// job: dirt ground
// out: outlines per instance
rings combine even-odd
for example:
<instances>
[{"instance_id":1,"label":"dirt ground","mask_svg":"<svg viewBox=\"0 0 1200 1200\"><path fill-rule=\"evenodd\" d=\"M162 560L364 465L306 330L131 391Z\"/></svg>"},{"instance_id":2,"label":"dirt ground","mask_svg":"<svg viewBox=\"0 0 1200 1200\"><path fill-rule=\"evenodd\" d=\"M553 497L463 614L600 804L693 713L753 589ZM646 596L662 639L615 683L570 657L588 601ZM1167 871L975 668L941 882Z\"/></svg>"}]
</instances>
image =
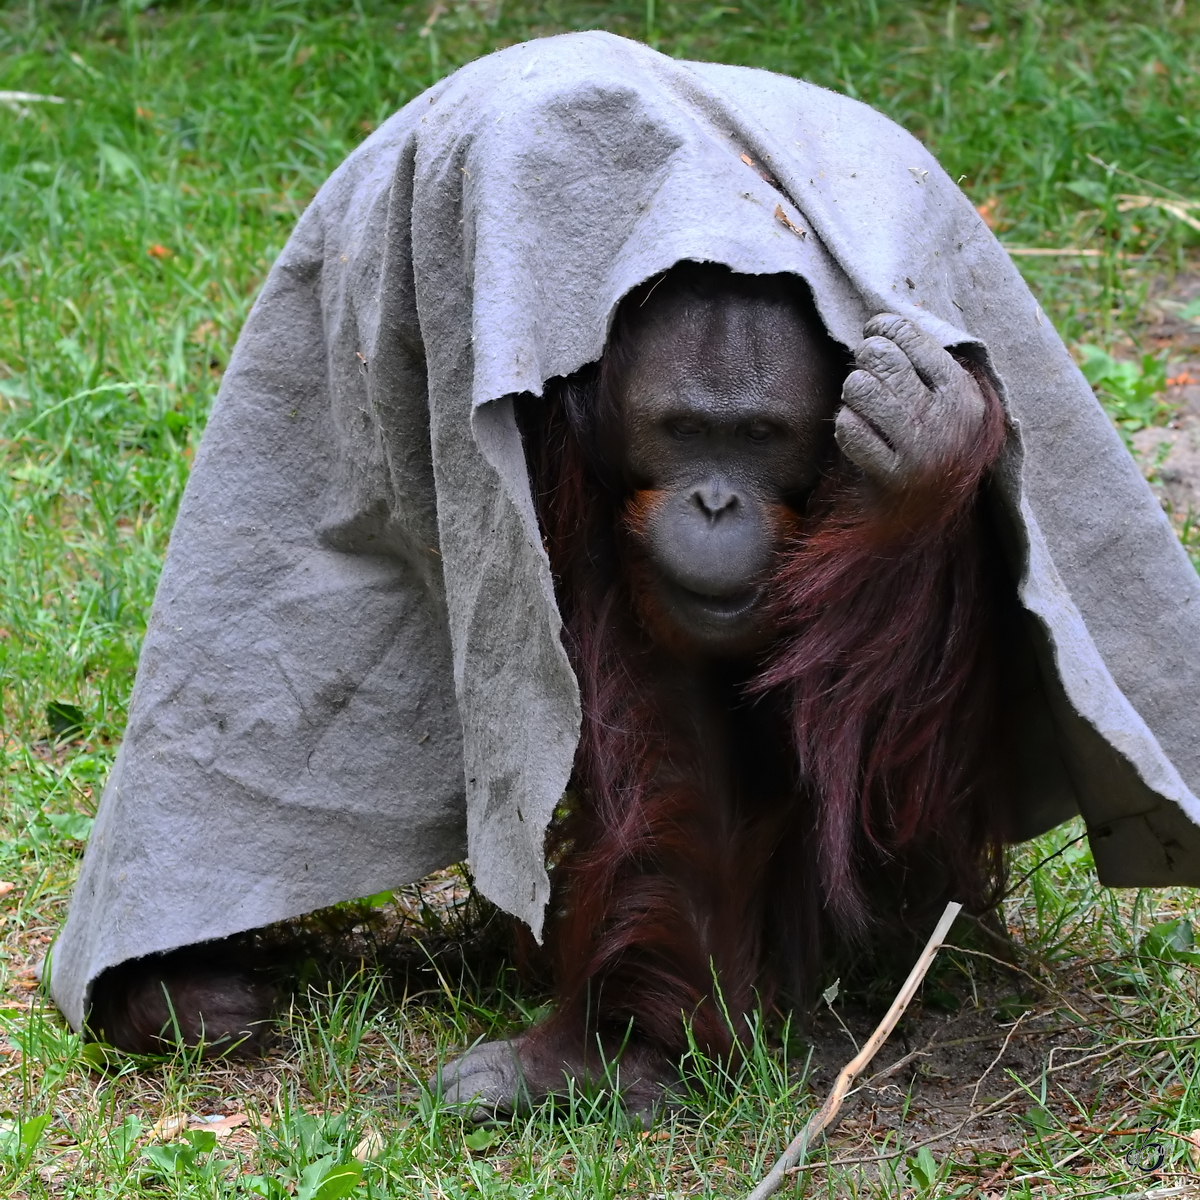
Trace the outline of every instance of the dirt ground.
<instances>
[{"instance_id":1,"label":"dirt ground","mask_svg":"<svg viewBox=\"0 0 1200 1200\"><path fill-rule=\"evenodd\" d=\"M829 1161L886 1181L889 1162L909 1159L926 1143L938 1164L950 1158L983 1174L977 1195L1002 1194L1014 1183L1013 1160L1029 1147L1042 1109L1046 1128L1088 1136L1096 1118L1079 1120L1080 1109L1105 1112L1102 1125L1114 1132L1138 1127L1147 1098L1144 1087L1113 1072L1109 1054L1072 1066L1093 1054L1094 1028L1085 1018L1100 1016L1083 1010L1084 1022L1062 1011L1061 998L1045 994L1026 1006L1012 1007L1014 978L995 968L956 1013L917 1003L881 1050L861 1086L850 1097L828 1137ZM880 1013L850 1009L842 1013L823 1012L809 1035L813 1043L813 1095L827 1096L839 1071L869 1035ZM1014 1082L1014 1077L1036 1088L1045 1067L1058 1068L1047 1075L1044 1099ZM1067 997L1077 1010L1087 1003L1084 995ZM903 1154L886 1153L900 1144Z\"/></svg>"},{"instance_id":2,"label":"dirt ground","mask_svg":"<svg viewBox=\"0 0 1200 1200\"><path fill-rule=\"evenodd\" d=\"M1200 274L1185 274L1152 290L1146 309L1145 349L1169 349L1171 366L1167 400L1179 409L1168 427L1144 429L1133 435L1134 450L1152 487L1179 519L1193 511L1200 516L1200 322L1182 320L1177 314L1184 305L1200 297Z\"/></svg>"},{"instance_id":3,"label":"dirt ground","mask_svg":"<svg viewBox=\"0 0 1200 1200\"><path fill-rule=\"evenodd\" d=\"M1175 1096L1169 1056L1162 1054L1135 1069L1123 1054L1143 1015L1137 1002L1097 992L1088 962L1077 961L1053 967L1030 958L1017 937L1009 943L973 932L968 918L960 917L921 991L848 1098L823 1147L809 1159L815 1185L830 1183L838 1195L846 1188L827 1178L831 1167L907 1195L916 1195L902 1172L925 1144L936 1162L960 1165L945 1184L973 1180L972 1200L999 1200L1015 1187L1040 1185L1025 1153L1044 1131L1056 1148L1056 1165L1077 1163L1084 1195L1093 1176L1133 1149L1131 1134L1153 1129L1164 1097ZM801 1019L791 1058L797 1071L806 1067L808 1092L816 1103L829 1094L840 1071L869 1037L894 993L890 986L867 1002L843 993ZM455 924L455 914L474 902L453 868L403 890L398 906L411 922ZM406 957L409 936L395 913L375 930L377 961L398 965ZM1195 1176L1168 1168L1144 1173L1147 1189L1196 1184ZM1062 1173L1040 1180L1061 1195ZM1177 1156L1177 1143L1165 1140L1169 1161ZM401 1090L401 1099L415 1099L415 1090ZM1126 1039L1111 1036L1118 1021Z\"/></svg>"}]
</instances>

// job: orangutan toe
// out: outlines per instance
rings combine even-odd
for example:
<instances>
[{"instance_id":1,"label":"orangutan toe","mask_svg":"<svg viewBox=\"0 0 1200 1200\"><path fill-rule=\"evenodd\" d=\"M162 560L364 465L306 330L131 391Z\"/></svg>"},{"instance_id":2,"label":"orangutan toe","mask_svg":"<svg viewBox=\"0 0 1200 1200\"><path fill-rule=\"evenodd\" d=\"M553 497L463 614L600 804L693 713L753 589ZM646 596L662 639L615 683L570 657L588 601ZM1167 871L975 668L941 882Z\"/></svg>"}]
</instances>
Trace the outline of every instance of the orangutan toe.
<instances>
[{"instance_id":1,"label":"orangutan toe","mask_svg":"<svg viewBox=\"0 0 1200 1200\"><path fill-rule=\"evenodd\" d=\"M463 1115L476 1124L508 1116L528 1108L536 1097L530 1096L518 1053L513 1043L506 1039L478 1044L444 1066L433 1082L439 1082L443 1103L462 1111Z\"/></svg>"}]
</instances>

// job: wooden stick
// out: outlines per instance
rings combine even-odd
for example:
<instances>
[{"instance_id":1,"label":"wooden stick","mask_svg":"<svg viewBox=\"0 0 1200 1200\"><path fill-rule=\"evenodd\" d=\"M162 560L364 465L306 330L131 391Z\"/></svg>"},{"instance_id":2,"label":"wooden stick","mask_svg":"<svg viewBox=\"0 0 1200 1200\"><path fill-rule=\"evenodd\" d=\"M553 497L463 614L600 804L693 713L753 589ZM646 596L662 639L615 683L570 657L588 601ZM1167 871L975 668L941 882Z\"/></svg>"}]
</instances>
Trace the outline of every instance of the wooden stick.
<instances>
[{"instance_id":1,"label":"wooden stick","mask_svg":"<svg viewBox=\"0 0 1200 1200\"><path fill-rule=\"evenodd\" d=\"M823 1132L835 1119L854 1080L869 1064L892 1031L914 996L962 907L959 903L951 902L946 907L926 945L886 1014L857 1055L842 1068L827 1099L792 1141L768 1174L749 1196L747 1200L765 1200L776 1192L784 1182L787 1171L798 1164Z\"/></svg>"}]
</instances>

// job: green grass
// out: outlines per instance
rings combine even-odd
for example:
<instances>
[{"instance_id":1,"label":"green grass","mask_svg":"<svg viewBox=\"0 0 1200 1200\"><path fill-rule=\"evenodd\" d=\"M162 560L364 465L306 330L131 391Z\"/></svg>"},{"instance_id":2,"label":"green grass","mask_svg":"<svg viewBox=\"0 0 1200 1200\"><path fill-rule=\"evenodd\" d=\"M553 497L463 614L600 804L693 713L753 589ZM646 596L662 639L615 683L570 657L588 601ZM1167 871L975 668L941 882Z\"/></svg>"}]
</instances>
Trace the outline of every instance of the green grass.
<instances>
[{"instance_id":1,"label":"green grass","mask_svg":"<svg viewBox=\"0 0 1200 1200\"><path fill-rule=\"evenodd\" d=\"M257 1072L178 1061L148 1073L125 1061L103 1074L32 989L25 968L53 937L123 721L144 621L189 461L242 319L291 226L324 177L382 119L449 69L501 45L563 29L600 27L648 40L667 53L757 65L804 76L874 104L926 140L1011 246L1099 249L1096 259L1019 259L1064 336L1126 358L1141 341L1140 309L1150 280L1196 265L1198 235L1162 209L1120 210L1120 192L1200 199L1200 13L1185 3L845 0L841 3L457 3L429 6L309 3L117 5L11 3L0 10L0 88L63 98L0 107L0 812L5 944L0 965L10 1052L0 1059L0 1192L25 1196L274 1195L333 1200L343 1184L359 1196L728 1195L746 1189L790 1136L804 1099L802 1038L788 1074L778 1049L764 1044L733 1089L702 1080L689 1115L645 1139L625 1130L606 1102L582 1098L493 1132L471 1133L419 1089L438 1050L521 1022L540 997L523 995L506 972L425 974L425 995L397 995L396 974L353 976L341 990L315 984L283 1024L283 1051ZM1076 850L1036 873L1007 906L1034 984L1000 1010L1028 1003L1047 1021L1107 1020L1076 1042L1106 1053L1103 1085L1077 1080L1064 1100L1050 1075L1026 1071L1028 1121L1006 1175L1012 1195L1083 1194L1140 1180L1108 1140L1083 1132L1119 1113L1182 1133L1200 1124L1200 1082L1189 1043L1137 1040L1181 1036L1197 1018L1194 962L1139 952L1148 928L1186 913L1187 896L1108 894L1092 885L1087 852ZM855 1171L799 1175L795 1187L879 1194L965 1195L1002 1165L1004 1153L933 1144L921 1156L906 1138L875 1184ZM226 1142L200 1130L157 1153L150 1127L164 1115L224 1111L239 1103L256 1115ZM1015 986L978 957L949 957L943 989L967 998ZM1106 369L1110 400L1158 412L1140 378ZM84 736L54 747L46 711L53 702L78 708ZM1015 1088L1000 1068L984 1096ZM1168 1164L1184 1161L1182 1142L1169 1138ZM1068 1123L1076 1099L1088 1118Z\"/></svg>"}]
</instances>

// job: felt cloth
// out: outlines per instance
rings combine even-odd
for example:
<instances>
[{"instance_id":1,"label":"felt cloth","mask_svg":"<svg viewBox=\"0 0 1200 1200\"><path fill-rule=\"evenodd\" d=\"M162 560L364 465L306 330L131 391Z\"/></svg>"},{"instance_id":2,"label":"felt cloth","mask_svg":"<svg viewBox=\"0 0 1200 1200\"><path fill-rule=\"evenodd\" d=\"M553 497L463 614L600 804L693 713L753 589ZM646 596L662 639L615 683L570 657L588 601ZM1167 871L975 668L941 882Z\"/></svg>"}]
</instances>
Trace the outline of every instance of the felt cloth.
<instances>
[{"instance_id":1,"label":"felt cloth","mask_svg":"<svg viewBox=\"0 0 1200 1200\"><path fill-rule=\"evenodd\" d=\"M1014 425L991 497L1004 514L1030 645L1010 666L1020 680L1020 833L1030 835L1082 810L1102 880L1117 885L1200 883L1200 737L1200 582L1138 470L1011 262L964 196L917 140L867 106L799 81L747 68L675 61L632 42L594 31L520 44L466 66L405 106L354 152L321 189L272 269L233 354L186 490L147 631L124 743L104 795L67 922L53 953L52 994L77 1028L95 975L122 960L246 930L403 883L466 855L482 892L539 933L548 892L543 835L570 774L581 714L531 497L512 399L599 358L617 301L632 287L682 259L715 261L742 273L793 272L806 279L832 336L852 348L875 312L906 314L942 343L975 352L995 375Z\"/></svg>"}]
</instances>

